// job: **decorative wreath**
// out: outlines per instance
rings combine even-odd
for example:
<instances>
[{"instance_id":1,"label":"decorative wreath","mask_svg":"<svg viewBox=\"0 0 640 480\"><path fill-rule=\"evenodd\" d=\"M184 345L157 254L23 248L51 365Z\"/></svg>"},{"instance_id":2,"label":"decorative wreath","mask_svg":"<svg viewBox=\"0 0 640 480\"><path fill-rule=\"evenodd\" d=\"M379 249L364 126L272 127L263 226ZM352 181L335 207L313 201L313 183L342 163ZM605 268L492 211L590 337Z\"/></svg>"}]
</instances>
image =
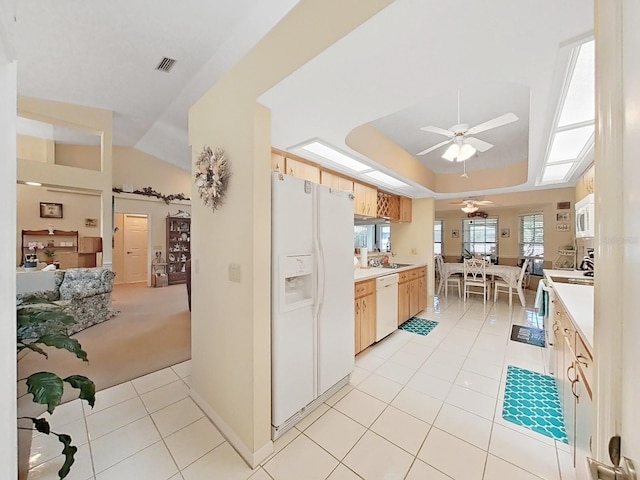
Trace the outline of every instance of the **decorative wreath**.
<instances>
[{"instance_id":1,"label":"decorative wreath","mask_svg":"<svg viewBox=\"0 0 640 480\"><path fill-rule=\"evenodd\" d=\"M227 188L230 175L229 163L222 148L216 148L213 151L209 146L205 146L199 155L196 164L195 182L200 196L205 206L209 206L215 211L221 204Z\"/></svg>"}]
</instances>

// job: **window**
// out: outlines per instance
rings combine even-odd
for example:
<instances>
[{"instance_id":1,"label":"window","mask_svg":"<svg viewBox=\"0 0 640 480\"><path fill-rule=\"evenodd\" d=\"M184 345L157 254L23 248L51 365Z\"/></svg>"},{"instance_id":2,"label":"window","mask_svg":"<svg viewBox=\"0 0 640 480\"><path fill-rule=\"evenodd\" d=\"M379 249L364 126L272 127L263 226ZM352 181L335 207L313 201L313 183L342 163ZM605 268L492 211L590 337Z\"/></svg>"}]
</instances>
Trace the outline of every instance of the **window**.
<instances>
[{"instance_id":1,"label":"window","mask_svg":"<svg viewBox=\"0 0 640 480\"><path fill-rule=\"evenodd\" d=\"M531 272L535 275L542 275L544 256L544 222L542 213L520 215L519 250L519 254L521 258L531 258Z\"/></svg>"},{"instance_id":2,"label":"window","mask_svg":"<svg viewBox=\"0 0 640 480\"><path fill-rule=\"evenodd\" d=\"M434 223L434 255L443 255L443 220L436 219Z\"/></svg>"},{"instance_id":3,"label":"window","mask_svg":"<svg viewBox=\"0 0 640 480\"><path fill-rule=\"evenodd\" d=\"M354 249L358 249L361 247L367 247L368 251L373 252L377 248L382 252L386 252L391 250L390 229L390 225L386 224L372 224L368 225L354 225Z\"/></svg>"},{"instance_id":4,"label":"window","mask_svg":"<svg viewBox=\"0 0 640 480\"><path fill-rule=\"evenodd\" d=\"M463 249L462 253L464 256L465 249L473 255L490 256L493 262L497 261L498 253L498 245L497 241L498 233L498 218L487 218L485 219L468 219L463 220Z\"/></svg>"}]
</instances>

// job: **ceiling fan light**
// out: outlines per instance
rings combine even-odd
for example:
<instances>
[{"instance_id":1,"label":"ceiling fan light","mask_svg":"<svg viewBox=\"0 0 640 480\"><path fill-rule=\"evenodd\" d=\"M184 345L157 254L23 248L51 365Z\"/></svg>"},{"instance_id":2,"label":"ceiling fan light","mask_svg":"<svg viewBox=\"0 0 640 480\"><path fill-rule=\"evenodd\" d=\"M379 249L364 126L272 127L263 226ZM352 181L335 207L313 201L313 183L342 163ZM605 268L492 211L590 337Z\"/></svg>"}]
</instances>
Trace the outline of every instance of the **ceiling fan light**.
<instances>
[{"instance_id":1,"label":"ceiling fan light","mask_svg":"<svg viewBox=\"0 0 640 480\"><path fill-rule=\"evenodd\" d=\"M463 212L468 213L473 213L479 210L479 207L475 205L469 204L468 204L461 208L461 209Z\"/></svg>"},{"instance_id":2,"label":"ceiling fan light","mask_svg":"<svg viewBox=\"0 0 640 480\"><path fill-rule=\"evenodd\" d=\"M450 145L442 156L445 159L452 162L454 161L458 158L460 151L460 146L454 143L455 144Z\"/></svg>"},{"instance_id":3,"label":"ceiling fan light","mask_svg":"<svg viewBox=\"0 0 640 480\"><path fill-rule=\"evenodd\" d=\"M460 148L460 151L458 155L458 161L464 161L470 158L476 153L476 148L469 144L464 143Z\"/></svg>"}]
</instances>

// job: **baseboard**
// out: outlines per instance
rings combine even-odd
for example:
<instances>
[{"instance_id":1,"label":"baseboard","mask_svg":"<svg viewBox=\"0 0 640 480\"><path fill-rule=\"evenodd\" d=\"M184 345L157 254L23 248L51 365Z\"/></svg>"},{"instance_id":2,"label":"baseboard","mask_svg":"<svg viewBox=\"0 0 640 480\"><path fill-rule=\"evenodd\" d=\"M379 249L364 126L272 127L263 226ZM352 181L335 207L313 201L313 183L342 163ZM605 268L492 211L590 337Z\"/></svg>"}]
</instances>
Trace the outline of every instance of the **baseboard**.
<instances>
[{"instance_id":1,"label":"baseboard","mask_svg":"<svg viewBox=\"0 0 640 480\"><path fill-rule=\"evenodd\" d=\"M223 436L236 451L253 470L257 467L274 452L273 442L270 440L263 446L254 452L241 440L235 432L209 404L196 392L190 388L190 396L198 406L202 409L205 414L219 430Z\"/></svg>"}]
</instances>

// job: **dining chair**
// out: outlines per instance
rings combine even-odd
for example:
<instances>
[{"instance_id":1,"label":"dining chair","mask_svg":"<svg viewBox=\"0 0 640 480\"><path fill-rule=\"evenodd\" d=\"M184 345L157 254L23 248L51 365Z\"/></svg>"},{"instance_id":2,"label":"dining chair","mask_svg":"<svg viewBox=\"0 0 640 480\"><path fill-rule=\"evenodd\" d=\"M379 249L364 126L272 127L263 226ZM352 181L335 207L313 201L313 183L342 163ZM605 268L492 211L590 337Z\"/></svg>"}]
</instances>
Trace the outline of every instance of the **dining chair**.
<instances>
[{"instance_id":1,"label":"dining chair","mask_svg":"<svg viewBox=\"0 0 640 480\"><path fill-rule=\"evenodd\" d=\"M460 274L453 274L448 277L445 282L443 271L443 267L444 261L442 255L436 255L436 266L439 273L440 279L438 287L438 293L439 295L444 285L445 289L445 296L448 296L448 288L451 284L451 286L457 286L459 299L461 296L461 278Z\"/></svg>"},{"instance_id":2,"label":"dining chair","mask_svg":"<svg viewBox=\"0 0 640 480\"><path fill-rule=\"evenodd\" d=\"M527 268L531 259L526 258L523 263L521 269L518 280L516 286L512 287L509 284L502 280L496 279L494 286L494 304L497 300L499 291L500 292L509 294L509 306L513 305L512 304L512 295L515 288L515 293L517 294L517 285L524 286L525 278L527 274Z\"/></svg>"},{"instance_id":3,"label":"dining chair","mask_svg":"<svg viewBox=\"0 0 640 480\"><path fill-rule=\"evenodd\" d=\"M485 305L489 290L489 281L486 274L486 268L487 262L481 259L470 258L464 260L464 301L466 301L469 294L476 294L483 295L483 300Z\"/></svg>"}]
</instances>

